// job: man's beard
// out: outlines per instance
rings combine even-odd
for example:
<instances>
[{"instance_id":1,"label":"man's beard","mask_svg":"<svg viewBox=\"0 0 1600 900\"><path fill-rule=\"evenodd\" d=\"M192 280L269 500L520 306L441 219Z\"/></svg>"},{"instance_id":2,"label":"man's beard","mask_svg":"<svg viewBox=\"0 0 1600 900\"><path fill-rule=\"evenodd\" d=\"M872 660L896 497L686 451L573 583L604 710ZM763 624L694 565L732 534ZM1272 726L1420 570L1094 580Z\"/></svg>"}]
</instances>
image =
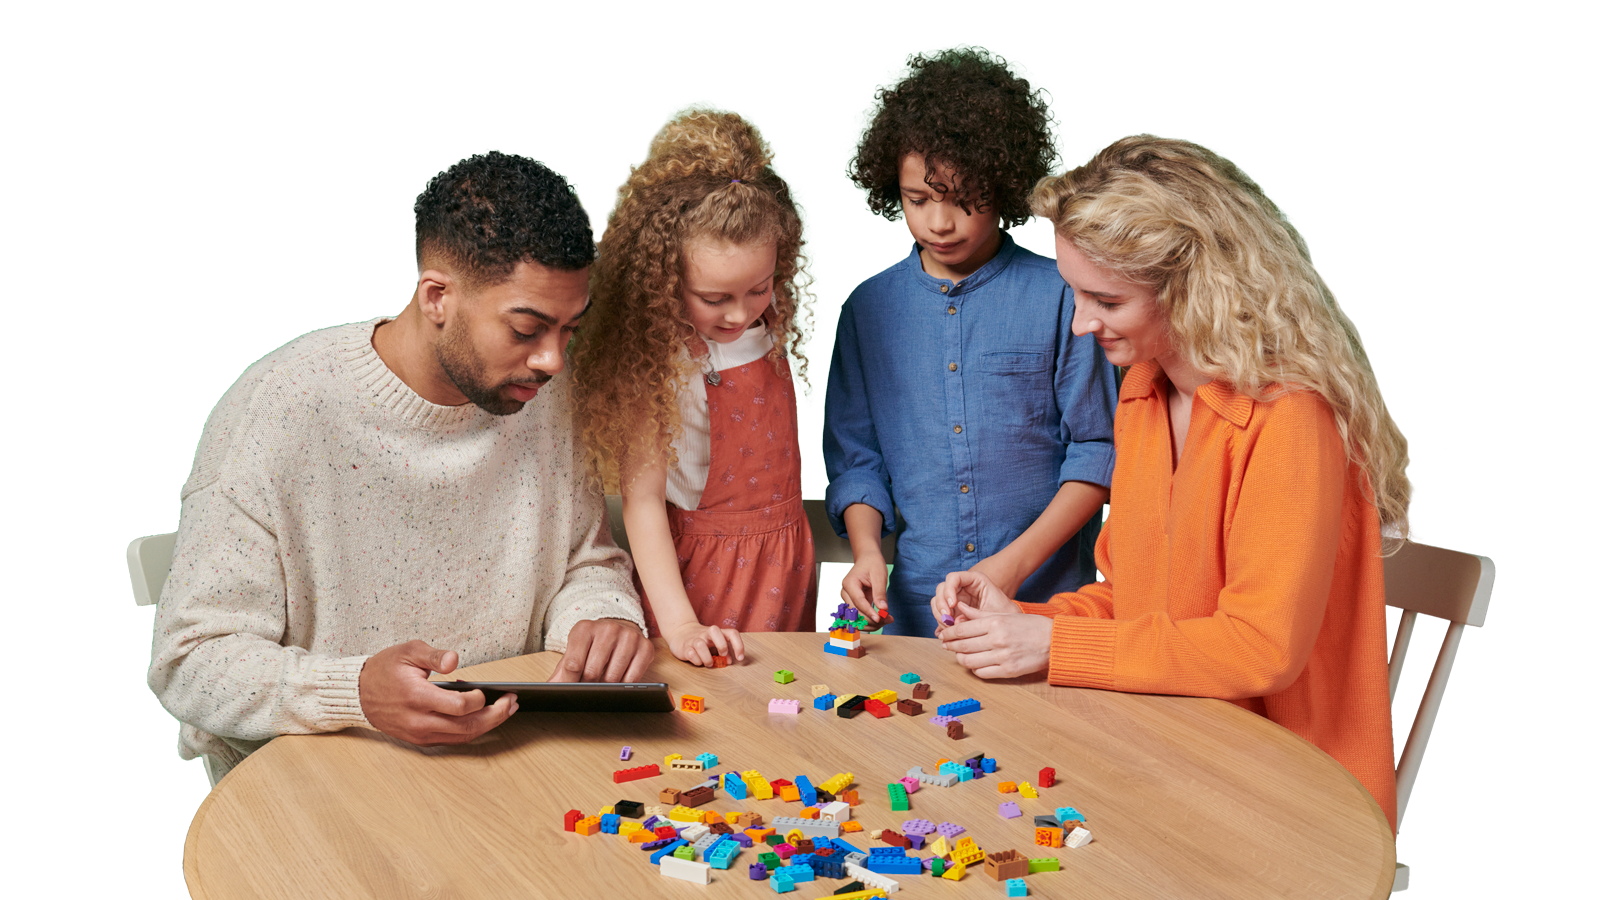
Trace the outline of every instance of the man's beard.
<instances>
[{"instance_id":1,"label":"man's beard","mask_svg":"<svg viewBox=\"0 0 1600 900\"><path fill-rule=\"evenodd\" d=\"M537 386L548 382L552 376L546 375L523 381L509 381L493 386L485 385L483 373L485 366L467 335L465 325L458 316L446 329L436 345L436 358L444 374L468 400L486 412L498 416L512 415L522 410L526 402L505 397L500 391L507 384L517 384L525 386Z\"/></svg>"}]
</instances>

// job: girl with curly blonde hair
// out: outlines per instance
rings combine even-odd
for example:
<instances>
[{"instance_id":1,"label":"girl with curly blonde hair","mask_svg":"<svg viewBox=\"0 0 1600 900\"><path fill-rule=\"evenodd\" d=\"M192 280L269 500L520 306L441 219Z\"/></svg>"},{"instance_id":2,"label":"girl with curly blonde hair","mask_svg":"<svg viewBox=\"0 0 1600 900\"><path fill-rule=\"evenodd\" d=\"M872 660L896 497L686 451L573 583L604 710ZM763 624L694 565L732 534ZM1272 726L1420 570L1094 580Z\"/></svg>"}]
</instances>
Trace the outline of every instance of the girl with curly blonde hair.
<instances>
[{"instance_id":1,"label":"girl with curly blonde hair","mask_svg":"<svg viewBox=\"0 0 1600 900\"><path fill-rule=\"evenodd\" d=\"M946 648L981 677L1010 677L1047 668L1052 684L1224 698L1280 723L1328 752L1356 776L1395 824L1394 762L1388 696L1383 568L1384 536L1405 537L1409 496L1406 442L1387 412L1357 332L1312 265L1304 240L1258 186L1230 161L1192 143L1137 135L1118 141L1072 172L1042 181L1033 192L1033 210L1056 226L1059 269L1076 296L1075 332L1092 334L1113 363L1127 367L1116 419L1112 511L1095 551L1104 580L1038 604L1016 604L979 574L954 573L932 601Z\"/></svg>"},{"instance_id":2,"label":"girl with curly blonde hair","mask_svg":"<svg viewBox=\"0 0 1600 900\"><path fill-rule=\"evenodd\" d=\"M592 309L572 345L576 415L596 479L621 490L623 517L652 633L662 635L677 658L709 667L716 657L744 657L740 632L813 630L815 617L814 550L800 495L800 457L791 357L805 370L801 327L803 264L800 214L786 183L771 168L772 153L755 128L733 113L693 109L678 115L654 137L647 158L620 189L591 276Z\"/></svg>"}]
</instances>

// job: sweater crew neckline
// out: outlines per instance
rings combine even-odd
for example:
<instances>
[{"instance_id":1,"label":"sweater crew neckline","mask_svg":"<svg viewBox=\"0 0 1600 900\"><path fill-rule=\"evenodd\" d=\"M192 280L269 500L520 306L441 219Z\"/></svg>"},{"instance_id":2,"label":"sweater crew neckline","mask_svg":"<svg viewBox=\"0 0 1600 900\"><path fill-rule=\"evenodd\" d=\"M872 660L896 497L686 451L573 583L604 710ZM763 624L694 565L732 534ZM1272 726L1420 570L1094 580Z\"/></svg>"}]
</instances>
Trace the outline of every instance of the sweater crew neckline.
<instances>
[{"instance_id":1,"label":"sweater crew neckline","mask_svg":"<svg viewBox=\"0 0 1600 900\"><path fill-rule=\"evenodd\" d=\"M445 406L431 402L422 397L389 368L376 351L372 340L376 327L393 320L387 316L351 326L351 333L342 350L352 378L370 401L404 423L426 430L441 430L451 428L488 414L469 401L457 406Z\"/></svg>"}]
</instances>

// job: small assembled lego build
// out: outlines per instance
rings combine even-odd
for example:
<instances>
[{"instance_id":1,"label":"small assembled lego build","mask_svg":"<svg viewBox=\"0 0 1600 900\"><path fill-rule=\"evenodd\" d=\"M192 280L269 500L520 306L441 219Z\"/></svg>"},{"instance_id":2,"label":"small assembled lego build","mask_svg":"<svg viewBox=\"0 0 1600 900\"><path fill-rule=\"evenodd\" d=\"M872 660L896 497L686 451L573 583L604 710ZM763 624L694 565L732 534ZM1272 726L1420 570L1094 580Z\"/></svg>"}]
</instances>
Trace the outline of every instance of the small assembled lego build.
<instances>
[{"instance_id":1,"label":"small assembled lego build","mask_svg":"<svg viewBox=\"0 0 1600 900\"><path fill-rule=\"evenodd\" d=\"M1039 788L1048 788L1054 786L1056 773L1053 767L1041 768L1037 779Z\"/></svg>"},{"instance_id":2,"label":"small assembled lego build","mask_svg":"<svg viewBox=\"0 0 1600 900\"><path fill-rule=\"evenodd\" d=\"M799 711L797 700L776 698L769 701L768 712L780 714L797 715Z\"/></svg>"},{"instance_id":3,"label":"small assembled lego build","mask_svg":"<svg viewBox=\"0 0 1600 900\"><path fill-rule=\"evenodd\" d=\"M774 673L774 682L781 684L786 684L791 683L796 679L793 671L780 669Z\"/></svg>"},{"instance_id":4,"label":"small assembled lego build","mask_svg":"<svg viewBox=\"0 0 1600 900\"><path fill-rule=\"evenodd\" d=\"M912 698L920 700L930 698L931 687L928 683L920 681L913 686Z\"/></svg>"},{"instance_id":5,"label":"small assembled lego build","mask_svg":"<svg viewBox=\"0 0 1600 900\"><path fill-rule=\"evenodd\" d=\"M680 708L683 712L700 713L704 712L704 698L699 696L686 694L681 696L680 701Z\"/></svg>"},{"instance_id":6,"label":"small assembled lego build","mask_svg":"<svg viewBox=\"0 0 1600 900\"><path fill-rule=\"evenodd\" d=\"M614 783L621 783L658 776L660 772L659 767L653 763L645 766L619 770L613 773Z\"/></svg>"}]
</instances>

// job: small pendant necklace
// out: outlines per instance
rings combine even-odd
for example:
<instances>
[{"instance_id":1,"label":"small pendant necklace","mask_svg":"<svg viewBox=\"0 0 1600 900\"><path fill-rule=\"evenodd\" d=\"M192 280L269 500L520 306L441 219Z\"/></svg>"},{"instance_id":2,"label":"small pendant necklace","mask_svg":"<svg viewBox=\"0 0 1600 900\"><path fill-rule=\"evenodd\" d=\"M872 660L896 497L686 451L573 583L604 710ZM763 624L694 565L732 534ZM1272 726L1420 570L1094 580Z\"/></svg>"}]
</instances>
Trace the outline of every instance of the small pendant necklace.
<instances>
[{"instance_id":1,"label":"small pendant necklace","mask_svg":"<svg viewBox=\"0 0 1600 900\"><path fill-rule=\"evenodd\" d=\"M712 386L716 386L720 384L721 379L719 373L713 369L706 371L705 379L708 384Z\"/></svg>"}]
</instances>

